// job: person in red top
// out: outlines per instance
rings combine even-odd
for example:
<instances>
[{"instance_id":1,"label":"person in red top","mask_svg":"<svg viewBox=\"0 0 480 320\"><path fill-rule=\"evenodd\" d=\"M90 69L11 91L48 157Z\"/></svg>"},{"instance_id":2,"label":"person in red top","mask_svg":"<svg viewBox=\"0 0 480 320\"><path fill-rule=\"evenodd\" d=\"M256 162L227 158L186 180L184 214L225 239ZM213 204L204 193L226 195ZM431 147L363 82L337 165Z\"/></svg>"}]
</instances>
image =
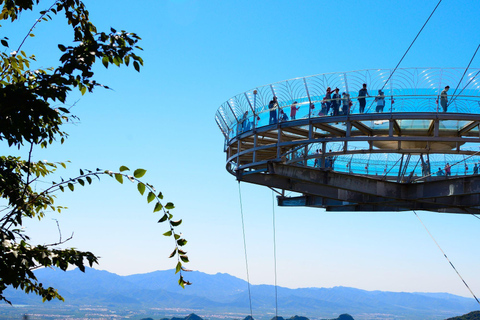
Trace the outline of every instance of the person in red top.
<instances>
[{"instance_id":1,"label":"person in red top","mask_svg":"<svg viewBox=\"0 0 480 320\"><path fill-rule=\"evenodd\" d=\"M448 162L445 167L445 172L446 176L451 176L451 167Z\"/></svg>"},{"instance_id":2,"label":"person in red top","mask_svg":"<svg viewBox=\"0 0 480 320\"><path fill-rule=\"evenodd\" d=\"M297 107L297 101L294 101L292 105L291 104L290 116L291 120L295 120L296 118L296 113L300 108L301 107Z\"/></svg>"}]
</instances>

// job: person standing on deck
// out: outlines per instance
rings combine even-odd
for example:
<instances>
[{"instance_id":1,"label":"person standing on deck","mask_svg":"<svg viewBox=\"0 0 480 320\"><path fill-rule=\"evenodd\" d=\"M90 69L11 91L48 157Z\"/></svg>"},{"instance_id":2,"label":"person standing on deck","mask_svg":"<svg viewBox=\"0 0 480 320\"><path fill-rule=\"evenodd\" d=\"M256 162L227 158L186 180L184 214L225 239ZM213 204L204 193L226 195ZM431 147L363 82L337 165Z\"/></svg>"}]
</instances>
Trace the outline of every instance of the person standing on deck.
<instances>
[{"instance_id":1,"label":"person standing on deck","mask_svg":"<svg viewBox=\"0 0 480 320\"><path fill-rule=\"evenodd\" d=\"M451 176L451 167L448 162L445 167L445 172L446 176Z\"/></svg>"},{"instance_id":2,"label":"person standing on deck","mask_svg":"<svg viewBox=\"0 0 480 320\"><path fill-rule=\"evenodd\" d=\"M367 90L367 85L368 84L364 83L362 89L359 90L358 98L357 99L359 102L359 113L364 113L364 111L366 103L366 96L370 97Z\"/></svg>"},{"instance_id":3,"label":"person standing on deck","mask_svg":"<svg viewBox=\"0 0 480 320\"><path fill-rule=\"evenodd\" d=\"M290 116L291 120L295 120L296 118L296 113L300 108L301 107L297 107L297 101L294 101L292 105L291 104Z\"/></svg>"},{"instance_id":4,"label":"person standing on deck","mask_svg":"<svg viewBox=\"0 0 480 320\"><path fill-rule=\"evenodd\" d=\"M277 98L275 95L272 100L269 103L268 107L270 111L269 125L270 124L276 124L277 122L277 111L278 105Z\"/></svg>"},{"instance_id":5,"label":"person standing on deck","mask_svg":"<svg viewBox=\"0 0 480 320\"><path fill-rule=\"evenodd\" d=\"M448 97L447 93L450 87L448 86L446 86L444 90L441 92L440 97L440 103L443 109L443 112L447 112Z\"/></svg>"},{"instance_id":6,"label":"person standing on deck","mask_svg":"<svg viewBox=\"0 0 480 320\"><path fill-rule=\"evenodd\" d=\"M339 88L337 88L333 91L335 92L332 97L332 99L333 115L335 116L339 115L339 111L341 103L341 97L339 93Z\"/></svg>"},{"instance_id":7,"label":"person standing on deck","mask_svg":"<svg viewBox=\"0 0 480 320\"><path fill-rule=\"evenodd\" d=\"M326 111L323 114L328 116L330 109L332 105L332 101L331 98L332 92L330 87L328 87L326 91L326 94L324 99L326 107Z\"/></svg>"},{"instance_id":8,"label":"person standing on deck","mask_svg":"<svg viewBox=\"0 0 480 320\"><path fill-rule=\"evenodd\" d=\"M385 96L383 91L379 90L378 91L378 96L375 97L375 102L377 102L376 113L383 112L383 111L385 104Z\"/></svg>"},{"instance_id":9,"label":"person standing on deck","mask_svg":"<svg viewBox=\"0 0 480 320\"><path fill-rule=\"evenodd\" d=\"M344 115L348 115L349 113L350 108L352 105L352 103L350 99L350 95L348 93L344 92L342 94L342 110Z\"/></svg>"}]
</instances>

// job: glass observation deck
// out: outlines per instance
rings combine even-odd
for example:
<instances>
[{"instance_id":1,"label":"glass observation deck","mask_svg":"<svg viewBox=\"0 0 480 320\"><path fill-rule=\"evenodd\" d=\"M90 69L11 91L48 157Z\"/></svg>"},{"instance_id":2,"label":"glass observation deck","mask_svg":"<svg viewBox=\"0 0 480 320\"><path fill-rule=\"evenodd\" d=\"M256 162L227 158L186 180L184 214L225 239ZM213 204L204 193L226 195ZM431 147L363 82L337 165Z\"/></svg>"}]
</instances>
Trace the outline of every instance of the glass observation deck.
<instances>
[{"instance_id":1,"label":"glass observation deck","mask_svg":"<svg viewBox=\"0 0 480 320\"><path fill-rule=\"evenodd\" d=\"M225 150L227 154L227 167L232 173L236 170L258 170L260 164L266 161L276 161L291 165L324 168L350 174L377 176L401 182L423 181L422 177L433 179L446 179L449 170L454 176L477 174L480 158L480 96L479 69L433 68L406 68L395 70L378 69L322 74L288 80L254 88L231 98L220 106L215 115L216 122L225 138ZM364 110L360 110L359 92L363 84L367 85L368 94ZM450 87L448 93L447 112L442 104L441 93L446 86ZM333 95L337 87L340 98L334 99ZM277 103L271 109L273 96L277 98ZM331 88L332 96L327 95L327 88Z\"/></svg>"}]
</instances>

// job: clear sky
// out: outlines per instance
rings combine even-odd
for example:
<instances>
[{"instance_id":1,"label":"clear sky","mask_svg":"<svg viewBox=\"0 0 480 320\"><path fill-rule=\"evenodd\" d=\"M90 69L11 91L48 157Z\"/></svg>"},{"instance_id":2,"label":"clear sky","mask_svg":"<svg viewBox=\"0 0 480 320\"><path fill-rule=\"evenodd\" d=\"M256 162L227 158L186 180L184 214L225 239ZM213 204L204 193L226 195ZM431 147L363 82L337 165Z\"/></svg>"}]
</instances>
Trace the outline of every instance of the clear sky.
<instances>
[{"instance_id":1,"label":"clear sky","mask_svg":"<svg viewBox=\"0 0 480 320\"><path fill-rule=\"evenodd\" d=\"M93 21L99 29L118 28L138 33L142 38L144 67L139 74L131 68L97 68L98 80L115 90L100 90L82 97L72 96L73 111L82 121L65 127L71 136L64 145L35 150L34 159L54 161L70 160L69 170L62 174L77 173L79 168L99 168L115 170L121 165L148 169L145 179L156 186L176 207L171 213L185 221L180 228L188 242L189 268L209 273L223 272L246 279L239 200L238 182L225 169L224 138L214 121L216 109L230 97L254 87L291 78L321 73L376 68L394 68L436 4L437 0L371 1L302 1L148 0L137 2L118 0L85 0ZM278 284L290 288L347 286L370 290L445 292L469 296L467 290L412 212L396 213L329 213L316 209L275 207L276 223ZM120 185L112 179L104 179L94 185L58 195L58 203L70 208L61 214L52 214L41 223L28 224L36 242L49 243L59 238L53 218L58 219L64 237L75 232L69 245L101 255L99 268L122 275L174 268L176 262L167 258L173 247L172 239L162 236L167 226L155 223L159 218L131 184ZM479 3L469 0L444 0L400 67L466 67L479 42ZM265 187L242 184L250 279L253 284L274 284L272 213L272 192ZM471 216L419 212L420 216L474 292L480 295L479 220ZM36 55L41 67L53 66L60 53L55 45L68 35L61 23L40 23L22 49ZM24 14L21 22L11 26L4 22L4 32L9 33L12 45L25 35L36 15ZM478 57L471 67L479 67Z\"/></svg>"}]
</instances>

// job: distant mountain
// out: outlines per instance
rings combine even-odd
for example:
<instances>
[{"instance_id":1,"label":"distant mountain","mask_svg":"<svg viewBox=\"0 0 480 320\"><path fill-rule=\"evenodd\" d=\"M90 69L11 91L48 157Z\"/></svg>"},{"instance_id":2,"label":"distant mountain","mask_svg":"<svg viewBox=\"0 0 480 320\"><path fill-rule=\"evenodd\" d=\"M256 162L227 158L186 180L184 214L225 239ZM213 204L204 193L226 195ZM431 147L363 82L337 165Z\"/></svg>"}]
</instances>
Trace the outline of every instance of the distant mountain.
<instances>
[{"instance_id":1,"label":"distant mountain","mask_svg":"<svg viewBox=\"0 0 480 320\"><path fill-rule=\"evenodd\" d=\"M164 310L173 308L185 316L193 311L201 317L206 314L226 314L237 315L237 319L245 317L249 312L250 305L247 284L244 280L222 273L211 275L196 271L188 273L188 279L194 284L184 289L176 285L177 277L172 270L162 271L126 276L120 276L104 271L89 269L85 273L75 270L64 272L52 269L36 270L36 275L43 284L56 287L66 300L66 304L55 302L46 304L42 306L82 306L86 305L125 310L145 310L148 318L148 310ZM444 293L417 293L368 291L346 287L293 289L278 287L278 313L288 317L297 314L314 319L334 319L347 312L357 319L369 319L369 315L375 315L375 319L394 319L437 319L441 320L470 312L478 308L476 300ZM270 285L251 285L252 307L255 319L271 319L275 312L275 288ZM6 294L15 305L41 305L41 299L32 295L27 295L9 288Z\"/></svg>"}]
</instances>

